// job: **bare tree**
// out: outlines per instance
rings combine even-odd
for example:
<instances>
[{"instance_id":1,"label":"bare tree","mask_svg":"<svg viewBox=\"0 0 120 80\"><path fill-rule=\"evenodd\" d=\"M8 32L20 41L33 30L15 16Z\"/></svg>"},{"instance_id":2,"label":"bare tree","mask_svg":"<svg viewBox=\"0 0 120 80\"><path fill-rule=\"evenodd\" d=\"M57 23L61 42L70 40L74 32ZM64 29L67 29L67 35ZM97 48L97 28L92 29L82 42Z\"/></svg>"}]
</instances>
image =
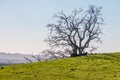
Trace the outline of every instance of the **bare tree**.
<instances>
[{"instance_id":1,"label":"bare tree","mask_svg":"<svg viewBox=\"0 0 120 80\"><path fill-rule=\"evenodd\" d=\"M46 54L43 56L48 58L46 59L48 60L61 58L65 58L69 57L69 53L70 53L68 49L67 49L63 51L56 51L47 49L47 50L42 51L42 53Z\"/></svg>"},{"instance_id":2,"label":"bare tree","mask_svg":"<svg viewBox=\"0 0 120 80\"><path fill-rule=\"evenodd\" d=\"M32 63L32 60L26 57L24 57L24 59L31 63Z\"/></svg>"},{"instance_id":3,"label":"bare tree","mask_svg":"<svg viewBox=\"0 0 120 80\"><path fill-rule=\"evenodd\" d=\"M31 58L25 57L23 58L26 60L31 63L33 62L32 58L36 60L37 61L42 61L42 57L41 59L40 55L31 55Z\"/></svg>"},{"instance_id":4,"label":"bare tree","mask_svg":"<svg viewBox=\"0 0 120 80\"><path fill-rule=\"evenodd\" d=\"M101 28L102 30L101 25L103 24L103 20L101 16L101 7L96 7L92 5L90 5L88 10L87 11L81 10L83 9L75 10L71 13L73 14L67 16L63 11L59 12L55 15L55 19L56 17L57 19L56 23L50 24L47 25L48 29L49 27L50 33L48 37L49 38L44 41L47 41L51 47L67 47L71 48L72 53L70 54L72 57L77 56L86 55L87 53L86 54L86 49L90 48L91 45L90 44L92 41L95 42L101 41L100 37L98 36L102 33ZM92 45L93 49L91 50L95 49Z\"/></svg>"}]
</instances>

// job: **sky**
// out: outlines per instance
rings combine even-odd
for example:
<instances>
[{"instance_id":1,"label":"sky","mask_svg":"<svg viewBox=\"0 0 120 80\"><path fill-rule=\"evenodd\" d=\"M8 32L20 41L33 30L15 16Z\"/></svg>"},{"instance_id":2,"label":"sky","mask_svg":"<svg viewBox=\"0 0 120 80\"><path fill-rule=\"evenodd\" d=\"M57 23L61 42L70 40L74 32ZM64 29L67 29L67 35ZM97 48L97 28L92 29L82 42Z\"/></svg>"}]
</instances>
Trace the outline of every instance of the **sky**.
<instances>
[{"instance_id":1,"label":"sky","mask_svg":"<svg viewBox=\"0 0 120 80\"><path fill-rule=\"evenodd\" d=\"M80 8L87 9L88 7L88 5L102 6L103 7L101 12L104 20L103 31L104 34L102 34L101 38L103 42L104 43L98 43L98 48L97 52L120 52L120 21L120 0L0 0L0 52L16 53L29 54L33 53L36 54L40 53L43 50L48 48L49 47L45 41L44 43L44 39L47 38L48 33L48 29L46 27L47 24L50 23L54 22L54 20L53 15L62 10L63 11L68 14L74 9L78 9Z\"/></svg>"}]
</instances>

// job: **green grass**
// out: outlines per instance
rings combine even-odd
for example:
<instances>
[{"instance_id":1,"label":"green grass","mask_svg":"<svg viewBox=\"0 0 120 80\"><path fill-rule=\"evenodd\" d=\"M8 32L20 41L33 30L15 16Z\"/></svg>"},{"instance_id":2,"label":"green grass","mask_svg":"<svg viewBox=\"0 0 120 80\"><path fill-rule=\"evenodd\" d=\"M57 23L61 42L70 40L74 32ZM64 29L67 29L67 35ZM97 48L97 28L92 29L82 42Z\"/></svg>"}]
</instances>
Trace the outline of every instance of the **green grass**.
<instances>
[{"instance_id":1,"label":"green grass","mask_svg":"<svg viewBox=\"0 0 120 80\"><path fill-rule=\"evenodd\" d=\"M53 60L49 61L37 62L35 63L19 64L7 66L1 66L0 69L0 80L120 80L120 53L112 53L110 54L98 54L85 56L73 58L61 59Z\"/></svg>"}]
</instances>

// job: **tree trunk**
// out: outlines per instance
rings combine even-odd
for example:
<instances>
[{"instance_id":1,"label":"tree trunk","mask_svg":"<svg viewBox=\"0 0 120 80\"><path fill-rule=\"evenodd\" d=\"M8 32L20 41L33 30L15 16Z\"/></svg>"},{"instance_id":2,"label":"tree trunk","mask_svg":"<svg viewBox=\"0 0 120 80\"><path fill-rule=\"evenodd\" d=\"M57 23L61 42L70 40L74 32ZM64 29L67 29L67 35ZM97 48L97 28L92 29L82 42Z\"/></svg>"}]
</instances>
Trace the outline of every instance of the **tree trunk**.
<instances>
[{"instance_id":1,"label":"tree trunk","mask_svg":"<svg viewBox=\"0 0 120 80\"><path fill-rule=\"evenodd\" d=\"M79 56L85 56L89 53L85 52L84 51L84 50L80 48L79 51Z\"/></svg>"},{"instance_id":2,"label":"tree trunk","mask_svg":"<svg viewBox=\"0 0 120 80\"><path fill-rule=\"evenodd\" d=\"M74 46L73 51L71 55L71 57L75 57L78 56L77 51L77 47L75 47Z\"/></svg>"},{"instance_id":3,"label":"tree trunk","mask_svg":"<svg viewBox=\"0 0 120 80\"><path fill-rule=\"evenodd\" d=\"M81 49L81 48L78 49L79 53L78 51L79 55L80 56L81 56L83 52Z\"/></svg>"},{"instance_id":4,"label":"tree trunk","mask_svg":"<svg viewBox=\"0 0 120 80\"><path fill-rule=\"evenodd\" d=\"M89 53L83 51L83 49L81 48L74 47L73 49L73 53L72 51L71 57L84 56L85 56Z\"/></svg>"}]
</instances>

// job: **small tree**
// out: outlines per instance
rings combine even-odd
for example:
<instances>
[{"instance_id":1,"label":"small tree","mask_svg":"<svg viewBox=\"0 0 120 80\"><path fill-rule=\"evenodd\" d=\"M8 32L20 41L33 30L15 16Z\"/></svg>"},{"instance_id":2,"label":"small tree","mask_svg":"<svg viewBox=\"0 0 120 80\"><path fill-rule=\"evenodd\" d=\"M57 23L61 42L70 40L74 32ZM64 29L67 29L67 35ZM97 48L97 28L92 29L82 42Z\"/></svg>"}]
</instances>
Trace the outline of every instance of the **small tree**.
<instances>
[{"instance_id":1,"label":"small tree","mask_svg":"<svg viewBox=\"0 0 120 80\"><path fill-rule=\"evenodd\" d=\"M52 47L57 47L55 46L59 47L63 46L64 47L69 47L71 50L72 51L71 56L78 56L85 55L86 49L89 48L90 48L90 43L93 41L97 41L95 42L101 41L99 37L99 36L102 32L101 30L101 26L103 23L103 19L102 19L100 11L101 11L101 7L96 7L92 5L90 5L88 10L86 11L81 10L83 9L75 10L71 13L73 14L67 16L67 15L62 12L64 11L59 12L55 15L55 19L56 18L58 19L56 23L50 24L47 25L48 29L49 27L50 33L48 37L49 38L45 40L49 43L49 45ZM95 49L94 46L92 50Z\"/></svg>"}]
</instances>

